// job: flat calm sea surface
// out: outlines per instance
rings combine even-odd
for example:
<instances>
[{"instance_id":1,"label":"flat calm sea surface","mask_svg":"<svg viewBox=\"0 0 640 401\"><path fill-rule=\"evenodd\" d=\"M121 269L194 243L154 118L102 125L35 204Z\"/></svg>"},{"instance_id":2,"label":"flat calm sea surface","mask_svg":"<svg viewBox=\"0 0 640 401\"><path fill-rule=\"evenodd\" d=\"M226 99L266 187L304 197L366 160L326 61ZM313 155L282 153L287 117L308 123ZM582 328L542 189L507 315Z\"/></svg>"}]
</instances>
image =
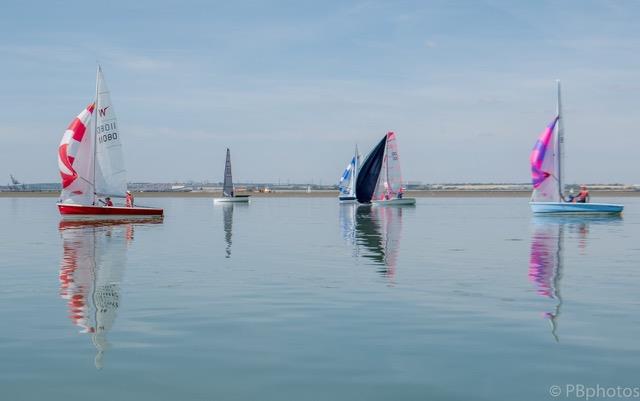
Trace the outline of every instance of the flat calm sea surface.
<instances>
[{"instance_id":1,"label":"flat calm sea surface","mask_svg":"<svg viewBox=\"0 0 640 401\"><path fill-rule=\"evenodd\" d=\"M552 385L640 387L640 198L598 199L626 204L623 218L533 218L525 198L421 198L415 207L392 208L338 205L334 198L257 198L249 205L214 205L211 199L141 198L138 203L166 208L163 222L61 223L53 198L2 198L0 210L0 400L392 400L538 400L579 398L550 396Z\"/></svg>"}]
</instances>

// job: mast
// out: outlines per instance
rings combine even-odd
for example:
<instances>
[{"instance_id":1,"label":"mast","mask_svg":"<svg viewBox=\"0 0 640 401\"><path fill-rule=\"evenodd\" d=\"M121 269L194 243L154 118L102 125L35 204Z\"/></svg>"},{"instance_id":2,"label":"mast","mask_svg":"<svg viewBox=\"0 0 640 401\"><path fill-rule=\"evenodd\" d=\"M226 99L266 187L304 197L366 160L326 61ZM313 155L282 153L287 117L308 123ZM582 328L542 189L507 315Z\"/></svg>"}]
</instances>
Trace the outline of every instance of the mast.
<instances>
[{"instance_id":1,"label":"mast","mask_svg":"<svg viewBox=\"0 0 640 401\"><path fill-rule=\"evenodd\" d=\"M561 87L560 80L557 80L557 111L558 121L556 127L556 145L557 149L558 179L558 183L560 199L561 203L564 199L563 194L563 172L564 164L563 160L564 152L564 134L562 113L561 104Z\"/></svg>"},{"instance_id":2,"label":"mast","mask_svg":"<svg viewBox=\"0 0 640 401\"><path fill-rule=\"evenodd\" d=\"M355 147L354 159L354 163L351 180L351 195L355 195L355 194L357 175L359 164L359 159L357 143Z\"/></svg>"},{"instance_id":3,"label":"mast","mask_svg":"<svg viewBox=\"0 0 640 401\"><path fill-rule=\"evenodd\" d=\"M389 175L388 147L389 139L389 133L387 133L386 138L385 148L384 159L386 161L385 166L385 175L386 187L385 189L388 195L393 192L390 190Z\"/></svg>"},{"instance_id":4,"label":"mast","mask_svg":"<svg viewBox=\"0 0 640 401\"><path fill-rule=\"evenodd\" d=\"M97 67L96 78L96 90L94 107L93 114L94 125L92 143L93 141L93 176L92 183L94 195L93 204L97 203L96 202L96 197L97 193L95 184L96 182L96 171L97 137L97 121L99 112L98 108L99 86L100 66L99 63Z\"/></svg>"}]
</instances>

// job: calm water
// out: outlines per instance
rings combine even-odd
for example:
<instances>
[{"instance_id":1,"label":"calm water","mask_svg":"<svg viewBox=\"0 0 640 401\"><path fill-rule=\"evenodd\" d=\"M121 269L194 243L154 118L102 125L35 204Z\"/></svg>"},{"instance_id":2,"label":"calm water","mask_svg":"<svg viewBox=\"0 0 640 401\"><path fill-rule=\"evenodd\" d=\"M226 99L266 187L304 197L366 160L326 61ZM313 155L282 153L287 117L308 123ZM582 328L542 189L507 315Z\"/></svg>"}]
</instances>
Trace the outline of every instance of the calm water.
<instances>
[{"instance_id":1,"label":"calm water","mask_svg":"<svg viewBox=\"0 0 640 401\"><path fill-rule=\"evenodd\" d=\"M140 199L141 203L166 207L166 217L161 224L61 225L53 199L0 199L0 322L0 398L4 400L206 400L545 400L551 385L639 386L640 339L640 199L617 199L627 205L623 219L532 218L525 199L419 199L416 208L378 208L339 206L334 199L256 199L249 206L214 206L210 199Z\"/></svg>"}]
</instances>

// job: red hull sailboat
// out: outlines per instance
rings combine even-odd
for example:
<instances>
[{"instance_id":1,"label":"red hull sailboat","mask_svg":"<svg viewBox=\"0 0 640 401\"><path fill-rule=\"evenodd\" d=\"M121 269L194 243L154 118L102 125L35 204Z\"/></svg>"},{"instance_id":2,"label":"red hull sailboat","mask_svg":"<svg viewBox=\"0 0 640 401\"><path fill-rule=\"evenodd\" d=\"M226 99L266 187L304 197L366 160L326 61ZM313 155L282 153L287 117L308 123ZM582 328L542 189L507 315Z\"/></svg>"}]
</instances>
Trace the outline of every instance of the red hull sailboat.
<instances>
[{"instance_id":1,"label":"red hull sailboat","mask_svg":"<svg viewBox=\"0 0 640 401\"><path fill-rule=\"evenodd\" d=\"M127 199L127 186L122 150L121 135L111 101L109 91L105 83L101 68L97 67L96 94L95 102L91 104L74 119L65 132L58 149L58 161L63 187L58 205L59 212L64 216L162 216L164 209L134 206L132 198ZM126 205L121 205L123 198L127 200Z\"/></svg>"}]
</instances>

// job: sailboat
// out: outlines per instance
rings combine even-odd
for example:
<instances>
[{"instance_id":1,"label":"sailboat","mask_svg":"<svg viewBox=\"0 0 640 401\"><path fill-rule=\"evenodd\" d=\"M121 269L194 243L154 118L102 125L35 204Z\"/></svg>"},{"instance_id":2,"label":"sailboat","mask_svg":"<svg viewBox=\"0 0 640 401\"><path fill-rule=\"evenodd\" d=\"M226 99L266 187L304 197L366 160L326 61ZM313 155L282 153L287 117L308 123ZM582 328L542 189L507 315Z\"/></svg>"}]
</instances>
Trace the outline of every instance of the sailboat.
<instances>
[{"instance_id":1,"label":"sailboat","mask_svg":"<svg viewBox=\"0 0 640 401\"><path fill-rule=\"evenodd\" d=\"M72 121L62 138L58 151L58 163L62 181L62 190L57 208L63 217L76 216L125 217L140 216L163 216L163 209L157 208L109 205L109 198L126 199L127 184L122 151L121 132L118 127L115 114L101 68L98 66L96 82L95 102L91 104Z\"/></svg>"},{"instance_id":2,"label":"sailboat","mask_svg":"<svg viewBox=\"0 0 640 401\"><path fill-rule=\"evenodd\" d=\"M412 205L416 202L415 198L407 198L403 196L404 192L402 185L402 180L397 142L395 133L389 131L367 156L360 168L357 175L355 192L357 201L361 203L371 203L374 205Z\"/></svg>"},{"instance_id":3,"label":"sailboat","mask_svg":"<svg viewBox=\"0 0 640 401\"><path fill-rule=\"evenodd\" d=\"M345 169L338 184L339 194L339 203L357 203L356 192L356 183L360 158L357 146L356 146L354 155L352 159Z\"/></svg>"},{"instance_id":4,"label":"sailboat","mask_svg":"<svg viewBox=\"0 0 640 401\"><path fill-rule=\"evenodd\" d=\"M566 201L563 194L564 186L563 176L564 160L564 134L561 104L561 90L560 81L557 81L557 115L539 137L530 156L533 190L530 203L531 210L535 213L559 213L618 214L623 211L623 205L602 203L579 203Z\"/></svg>"},{"instance_id":5,"label":"sailboat","mask_svg":"<svg viewBox=\"0 0 640 401\"><path fill-rule=\"evenodd\" d=\"M249 202L249 195L236 195L235 192L232 179L230 152L231 151L227 147L226 154L226 159L224 175L223 192L223 198L215 198L213 202L241 202L245 203Z\"/></svg>"}]
</instances>

